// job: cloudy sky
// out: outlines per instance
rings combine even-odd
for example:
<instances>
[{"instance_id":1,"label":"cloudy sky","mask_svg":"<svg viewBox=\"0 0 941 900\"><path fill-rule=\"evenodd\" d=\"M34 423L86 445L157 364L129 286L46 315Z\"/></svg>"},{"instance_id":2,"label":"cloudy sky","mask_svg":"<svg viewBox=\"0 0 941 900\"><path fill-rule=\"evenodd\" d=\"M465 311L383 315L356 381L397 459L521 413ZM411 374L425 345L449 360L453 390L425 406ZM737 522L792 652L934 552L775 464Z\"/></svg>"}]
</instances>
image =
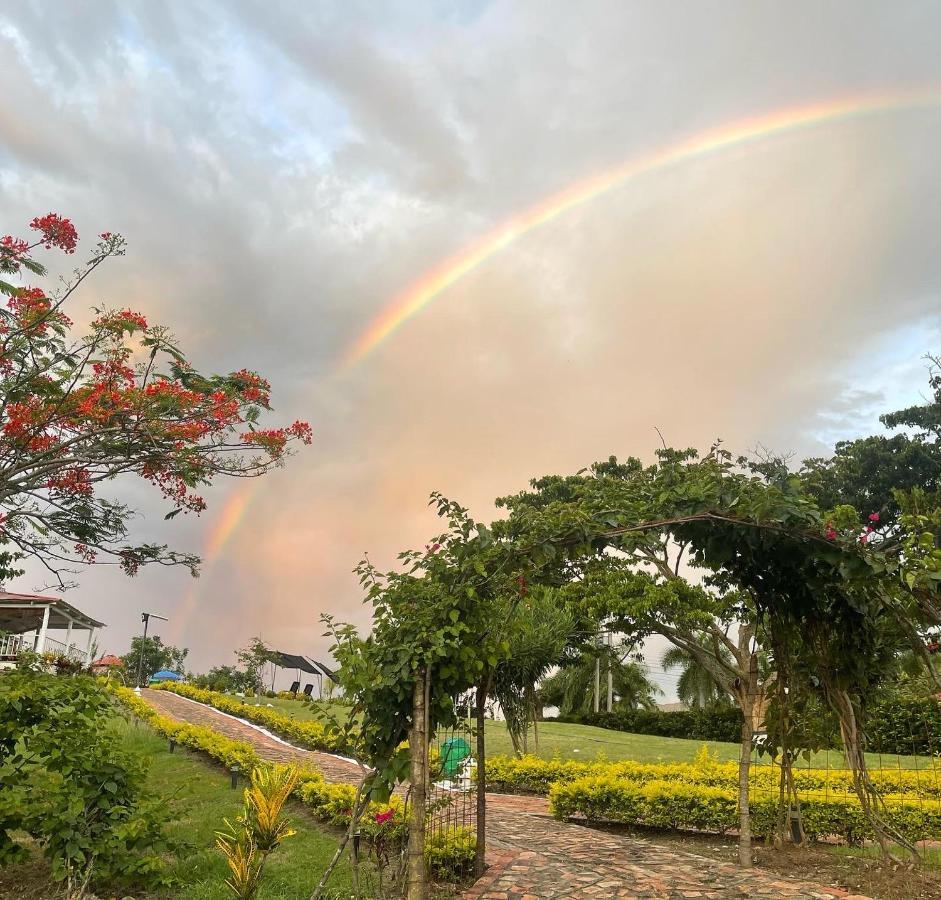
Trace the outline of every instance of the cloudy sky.
<instances>
[{"instance_id":1,"label":"cloudy sky","mask_svg":"<svg viewBox=\"0 0 941 900\"><path fill-rule=\"evenodd\" d=\"M72 217L81 234L120 230L131 245L77 300L81 309L100 302L133 307L171 326L201 369L257 368L271 378L279 420L308 419L316 442L256 487L219 485L202 517L166 522L152 493L134 493L140 534L211 552L198 583L181 571L145 571L131 581L110 570L85 571L69 601L109 623L100 649L123 653L144 609L170 617L161 634L190 648L194 669L231 661L231 650L256 634L284 650L321 656L327 645L317 618L324 610L362 624L367 616L352 569L365 550L382 566L435 531L425 500L437 488L487 519L495 496L519 489L534 475L570 471L609 454L651 456L660 429L669 444L707 446L716 436L740 451L760 445L800 456L875 427L879 411L917 398L925 379L921 354L940 349L941 116L940 8L927 2L847 3L421 2L49 2L0 9L0 209L5 233L52 209ZM506 221L574 184L718 128L785 110L858 99L863 113L783 131L630 178L515 240L461 277L352 368L340 362L377 315L424 276ZM919 98L880 109L872 97ZM229 534L221 526L241 510L240 525ZM38 587L38 572L14 587Z\"/></svg>"}]
</instances>

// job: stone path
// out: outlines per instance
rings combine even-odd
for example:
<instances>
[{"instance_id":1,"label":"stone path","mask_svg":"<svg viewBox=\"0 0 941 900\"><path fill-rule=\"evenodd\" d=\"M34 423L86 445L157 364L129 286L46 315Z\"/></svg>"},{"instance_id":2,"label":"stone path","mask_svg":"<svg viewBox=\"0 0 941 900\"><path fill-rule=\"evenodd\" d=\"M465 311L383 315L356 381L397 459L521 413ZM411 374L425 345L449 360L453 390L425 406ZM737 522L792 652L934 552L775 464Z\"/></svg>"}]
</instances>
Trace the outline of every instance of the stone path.
<instances>
[{"instance_id":1,"label":"stone path","mask_svg":"<svg viewBox=\"0 0 941 900\"><path fill-rule=\"evenodd\" d=\"M582 826L558 822L549 815L545 798L492 794L488 796L488 870L480 880L462 896L468 900L550 900L557 898L709 898L713 900L740 900L751 897L800 900L867 900L844 890L780 878L763 870L748 870L639 839L596 831ZM253 728L209 708L167 692L143 690L143 698L166 715L184 721L207 725L228 736L252 743L262 757L276 761L303 759L319 766L329 780L351 781L361 775L359 765L327 754L290 748Z\"/></svg>"}]
</instances>

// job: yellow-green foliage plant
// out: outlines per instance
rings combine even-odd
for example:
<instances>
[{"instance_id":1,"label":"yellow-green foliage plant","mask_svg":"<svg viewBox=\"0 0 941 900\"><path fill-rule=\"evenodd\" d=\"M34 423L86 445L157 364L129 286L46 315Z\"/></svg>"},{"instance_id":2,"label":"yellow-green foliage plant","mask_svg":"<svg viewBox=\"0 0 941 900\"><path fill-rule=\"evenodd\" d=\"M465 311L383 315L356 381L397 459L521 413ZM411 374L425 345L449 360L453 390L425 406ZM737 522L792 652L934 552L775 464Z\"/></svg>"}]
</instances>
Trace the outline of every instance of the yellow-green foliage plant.
<instances>
[{"instance_id":1,"label":"yellow-green foliage plant","mask_svg":"<svg viewBox=\"0 0 941 900\"><path fill-rule=\"evenodd\" d=\"M299 774L295 767L274 765L255 768L252 772L250 786L245 790L243 811L234 824L224 819L226 830L217 833L217 847L224 855L230 871L230 876L226 883L239 900L252 900L257 894L265 864L269 856L286 839L296 833L282 816L283 806L298 784Z\"/></svg>"},{"instance_id":2,"label":"yellow-green foliage plant","mask_svg":"<svg viewBox=\"0 0 941 900\"><path fill-rule=\"evenodd\" d=\"M735 789L679 780L634 780L611 774L586 776L553 785L550 791L550 810L558 818L582 817L591 822L621 822L682 830L706 831L723 833L738 826L736 793ZM837 837L852 845L873 836L855 794L813 790L802 793L800 798L803 827L809 838ZM896 825L909 840L941 839L941 800L919 797L909 794L884 794L883 799L887 811ZM756 838L774 834L777 817L777 798L770 791L751 800L752 828Z\"/></svg>"},{"instance_id":3,"label":"yellow-green foliage plant","mask_svg":"<svg viewBox=\"0 0 941 900\"><path fill-rule=\"evenodd\" d=\"M693 763L652 763L561 760L557 758L547 760L532 755L515 758L498 756L487 759L488 785L497 792L547 794L552 786L586 777L615 777L637 783L659 781L716 787L735 790L738 780L738 765L734 762L721 762L702 751ZM927 763L925 769L892 769L876 770L870 773L875 786L883 794L902 794L923 799L941 800L941 768ZM817 791L839 795L853 793L852 773L845 769L806 769L794 768L795 785L800 796ZM752 797L777 797L780 773L778 767L770 765L754 765L749 779Z\"/></svg>"},{"instance_id":4,"label":"yellow-green foliage plant","mask_svg":"<svg viewBox=\"0 0 941 900\"><path fill-rule=\"evenodd\" d=\"M298 719L264 706L257 706L224 694L174 682L164 682L153 686L155 689L168 691L262 726L270 731L310 749L332 752L349 752L340 739L320 722Z\"/></svg>"}]
</instances>

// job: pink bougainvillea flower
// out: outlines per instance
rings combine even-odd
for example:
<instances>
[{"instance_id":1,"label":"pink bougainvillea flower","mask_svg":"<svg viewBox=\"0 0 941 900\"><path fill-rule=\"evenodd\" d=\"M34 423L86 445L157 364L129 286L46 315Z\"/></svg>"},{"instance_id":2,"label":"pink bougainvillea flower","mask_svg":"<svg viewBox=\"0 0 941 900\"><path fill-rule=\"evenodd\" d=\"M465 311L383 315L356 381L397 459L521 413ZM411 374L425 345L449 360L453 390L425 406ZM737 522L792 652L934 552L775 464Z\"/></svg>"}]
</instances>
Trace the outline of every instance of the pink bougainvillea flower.
<instances>
[{"instance_id":1,"label":"pink bougainvillea flower","mask_svg":"<svg viewBox=\"0 0 941 900\"><path fill-rule=\"evenodd\" d=\"M375 814L374 819L377 824L384 824L392 819L395 815L394 810L390 808L388 810Z\"/></svg>"},{"instance_id":2,"label":"pink bougainvillea flower","mask_svg":"<svg viewBox=\"0 0 941 900\"><path fill-rule=\"evenodd\" d=\"M826 525L825 535L828 540L835 540L837 536L837 533L832 524L829 521Z\"/></svg>"},{"instance_id":3,"label":"pink bougainvillea flower","mask_svg":"<svg viewBox=\"0 0 941 900\"><path fill-rule=\"evenodd\" d=\"M872 512L868 518L870 522L880 522L880 514L877 512Z\"/></svg>"}]
</instances>

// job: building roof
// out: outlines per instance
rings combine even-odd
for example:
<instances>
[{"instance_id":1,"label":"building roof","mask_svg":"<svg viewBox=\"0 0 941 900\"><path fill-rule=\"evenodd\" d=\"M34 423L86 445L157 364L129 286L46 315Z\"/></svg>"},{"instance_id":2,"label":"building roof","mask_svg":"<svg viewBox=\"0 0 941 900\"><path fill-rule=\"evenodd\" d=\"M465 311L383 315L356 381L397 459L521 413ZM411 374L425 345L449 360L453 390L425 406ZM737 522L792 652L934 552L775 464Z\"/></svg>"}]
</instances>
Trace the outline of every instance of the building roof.
<instances>
[{"instance_id":1,"label":"building roof","mask_svg":"<svg viewBox=\"0 0 941 900\"><path fill-rule=\"evenodd\" d=\"M16 593L0 590L0 630L15 633L20 633L33 630L40 626L45 607L50 607L50 628L65 628L71 619L75 628L84 629L104 627L104 623L97 621L60 598L33 594Z\"/></svg>"},{"instance_id":2,"label":"building roof","mask_svg":"<svg viewBox=\"0 0 941 900\"><path fill-rule=\"evenodd\" d=\"M122 659L112 654L108 654L103 656L91 663L91 667L106 667L123 666L123 662Z\"/></svg>"}]
</instances>

